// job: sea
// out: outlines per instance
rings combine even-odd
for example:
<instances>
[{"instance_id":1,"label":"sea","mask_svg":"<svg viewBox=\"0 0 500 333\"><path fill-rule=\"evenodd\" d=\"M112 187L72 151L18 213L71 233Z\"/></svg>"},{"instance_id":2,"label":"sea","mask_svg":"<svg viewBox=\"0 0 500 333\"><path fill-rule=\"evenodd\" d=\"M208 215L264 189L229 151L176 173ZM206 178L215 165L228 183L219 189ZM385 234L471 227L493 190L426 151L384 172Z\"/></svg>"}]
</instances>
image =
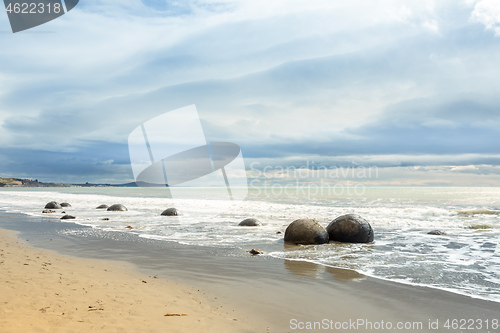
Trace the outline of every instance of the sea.
<instances>
[{"instance_id":1,"label":"sea","mask_svg":"<svg viewBox=\"0 0 500 333\"><path fill-rule=\"evenodd\" d=\"M66 188L0 188L0 210L40 217L45 221L57 223L75 223L96 229L124 233L133 233L141 237L164 241L171 241L198 247L216 247L241 249L241 255L248 255L247 250L258 248L267 256L288 260L305 261L320 265L352 270L364 275L406 284L435 288L476 298L500 302L500 188L492 187L368 187L347 189L341 193L333 193L316 188L314 192L298 188L288 188L286 192L263 188L251 188L245 200L237 201L214 199L220 197L211 193L217 189L205 188L184 188L183 199L170 198L167 188L70 187ZM320 245L288 246L283 240L285 229L292 221L302 218L315 219L326 227L333 219L345 214L358 214L367 220L374 230L375 238L373 243L365 244L332 243ZM76 216L76 220L60 220L61 210L54 214L42 214L46 202L68 202L73 206L63 209L68 214ZM129 211L113 212L95 209L100 204L112 205L116 203L124 204ZM239 227L239 222L248 217L258 218L264 225L259 227ZM184 215L175 217L160 216L161 212L170 207L176 207ZM431 230L441 230L444 235L429 235ZM77 233L84 229L66 231Z\"/></svg>"}]
</instances>

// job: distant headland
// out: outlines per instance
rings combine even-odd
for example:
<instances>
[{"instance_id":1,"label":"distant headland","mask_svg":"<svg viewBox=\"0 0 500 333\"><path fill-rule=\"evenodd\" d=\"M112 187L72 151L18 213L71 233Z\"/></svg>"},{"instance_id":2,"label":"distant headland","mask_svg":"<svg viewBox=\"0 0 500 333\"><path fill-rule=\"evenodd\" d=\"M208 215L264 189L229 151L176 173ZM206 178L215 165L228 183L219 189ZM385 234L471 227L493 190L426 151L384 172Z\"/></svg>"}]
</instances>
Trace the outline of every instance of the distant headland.
<instances>
[{"instance_id":1,"label":"distant headland","mask_svg":"<svg viewBox=\"0 0 500 333\"><path fill-rule=\"evenodd\" d=\"M41 182L37 180L16 178L0 178L0 187L137 187L137 184L135 182L123 184L96 184L87 182L82 184L55 183L49 182Z\"/></svg>"}]
</instances>

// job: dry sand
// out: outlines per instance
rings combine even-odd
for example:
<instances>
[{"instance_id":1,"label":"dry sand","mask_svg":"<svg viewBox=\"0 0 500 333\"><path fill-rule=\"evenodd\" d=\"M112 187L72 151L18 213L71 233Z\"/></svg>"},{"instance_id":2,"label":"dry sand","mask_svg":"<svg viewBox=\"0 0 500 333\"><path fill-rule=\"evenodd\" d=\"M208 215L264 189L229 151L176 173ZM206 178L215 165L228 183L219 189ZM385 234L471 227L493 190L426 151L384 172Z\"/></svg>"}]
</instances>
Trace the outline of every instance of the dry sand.
<instances>
[{"instance_id":1,"label":"dry sand","mask_svg":"<svg viewBox=\"0 0 500 333\"><path fill-rule=\"evenodd\" d=\"M217 303L210 297L197 289L166 280L162 277L147 276L139 274L129 263L70 257L47 250L30 248L11 231L0 230L0 332L87 332L91 331L108 332L253 332L262 331L250 326L248 319L231 308Z\"/></svg>"}]
</instances>

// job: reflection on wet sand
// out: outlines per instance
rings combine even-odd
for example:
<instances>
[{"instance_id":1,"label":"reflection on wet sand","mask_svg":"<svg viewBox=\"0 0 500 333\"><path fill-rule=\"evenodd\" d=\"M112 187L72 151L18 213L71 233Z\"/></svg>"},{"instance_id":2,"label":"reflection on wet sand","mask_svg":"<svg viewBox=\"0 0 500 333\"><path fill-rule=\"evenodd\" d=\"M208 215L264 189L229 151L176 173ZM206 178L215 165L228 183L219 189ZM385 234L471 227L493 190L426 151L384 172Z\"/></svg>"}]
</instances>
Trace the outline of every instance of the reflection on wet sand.
<instances>
[{"instance_id":1,"label":"reflection on wet sand","mask_svg":"<svg viewBox=\"0 0 500 333\"><path fill-rule=\"evenodd\" d=\"M333 278L334 280L347 282L350 281L360 281L366 279L366 276L355 271L351 270L332 267L325 266L305 261L293 260L284 259L284 265L288 272L295 275L308 277L318 279L324 279Z\"/></svg>"},{"instance_id":2,"label":"reflection on wet sand","mask_svg":"<svg viewBox=\"0 0 500 333\"><path fill-rule=\"evenodd\" d=\"M341 281L360 281L366 279L366 276L357 272L353 270L343 269L332 267L325 267L325 272L330 273L332 277L336 280Z\"/></svg>"},{"instance_id":3,"label":"reflection on wet sand","mask_svg":"<svg viewBox=\"0 0 500 333\"><path fill-rule=\"evenodd\" d=\"M295 275L308 277L315 278L323 278L321 274L325 271L325 267L314 263L304 261L290 260L285 259L284 262L285 268L291 273Z\"/></svg>"}]
</instances>

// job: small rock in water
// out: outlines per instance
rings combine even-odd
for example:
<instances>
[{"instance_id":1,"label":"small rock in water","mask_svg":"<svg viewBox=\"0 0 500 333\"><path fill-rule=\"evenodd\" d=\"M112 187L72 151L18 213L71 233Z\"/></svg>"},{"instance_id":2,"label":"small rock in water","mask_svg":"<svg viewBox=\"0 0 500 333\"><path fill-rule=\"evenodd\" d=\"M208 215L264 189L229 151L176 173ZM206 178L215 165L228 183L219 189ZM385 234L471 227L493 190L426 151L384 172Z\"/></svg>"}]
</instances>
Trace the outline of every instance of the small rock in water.
<instances>
[{"instance_id":1,"label":"small rock in water","mask_svg":"<svg viewBox=\"0 0 500 333\"><path fill-rule=\"evenodd\" d=\"M439 230L433 230L431 231L430 231L426 234L433 235L446 235L446 232Z\"/></svg>"},{"instance_id":2,"label":"small rock in water","mask_svg":"<svg viewBox=\"0 0 500 333\"><path fill-rule=\"evenodd\" d=\"M131 226L128 226L124 228L128 229L133 229L133 227Z\"/></svg>"},{"instance_id":3,"label":"small rock in water","mask_svg":"<svg viewBox=\"0 0 500 333\"><path fill-rule=\"evenodd\" d=\"M106 209L108 210L106 211L126 211L128 210L124 205L120 204L114 204Z\"/></svg>"},{"instance_id":4,"label":"small rock in water","mask_svg":"<svg viewBox=\"0 0 500 333\"><path fill-rule=\"evenodd\" d=\"M239 223L239 226L262 226L262 223L258 220L254 218L247 218Z\"/></svg>"},{"instance_id":5,"label":"small rock in water","mask_svg":"<svg viewBox=\"0 0 500 333\"><path fill-rule=\"evenodd\" d=\"M264 253L259 249L252 249L248 251L246 251L253 255L259 255Z\"/></svg>"},{"instance_id":6,"label":"small rock in water","mask_svg":"<svg viewBox=\"0 0 500 333\"><path fill-rule=\"evenodd\" d=\"M64 202L59 205L62 207L72 207L71 204L67 203L68 202Z\"/></svg>"},{"instance_id":7,"label":"small rock in water","mask_svg":"<svg viewBox=\"0 0 500 333\"><path fill-rule=\"evenodd\" d=\"M48 209L44 210L43 209L42 213L56 213L56 211Z\"/></svg>"},{"instance_id":8,"label":"small rock in water","mask_svg":"<svg viewBox=\"0 0 500 333\"><path fill-rule=\"evenodd\" d=\"M107 218L102 218L101 220L105 221L109 221L111 219Z\"/></svg>"},{"instance_id":9,"label":"small rock in water","mask_svg":"<svg viewBox=\"0 0 500 333\"><path fill-rule=\"evenodd\" d=\"M169 208L165 210L160 214L163 216L178 216L183 214L178 210L175 208Z\"/></svg>"},{"instance_id":10,"label":"small rock in water","mask_svg":"<svg viewBox=\"0 0 500 333\"><path fill-rule=\"evenodd\" d=\"M96 209L107 209L109 206L105 204L102 204L98 206L97 205Z\"/></svg>"},{"instance_id":11,"label":"small rock in water","mask_svg":"<svg viewBox=\"0 0 500 333\"><path fill-rule=\"evenodd\" d=\"M76 217L71 215L65 215L60 218L61 219L76 219Z\"/></svg>"},{"instance_id":12,"label":"small rock in water","mask_svg":"<svg viewBox=\"0 0 500 333\"><path fill-rule=\"evenodd\" d=\"M52 202L47 203L44 208L47 209L60 209L62 208L60 204L54 201L50 201Z\"/></svg>"}]
</instances>

